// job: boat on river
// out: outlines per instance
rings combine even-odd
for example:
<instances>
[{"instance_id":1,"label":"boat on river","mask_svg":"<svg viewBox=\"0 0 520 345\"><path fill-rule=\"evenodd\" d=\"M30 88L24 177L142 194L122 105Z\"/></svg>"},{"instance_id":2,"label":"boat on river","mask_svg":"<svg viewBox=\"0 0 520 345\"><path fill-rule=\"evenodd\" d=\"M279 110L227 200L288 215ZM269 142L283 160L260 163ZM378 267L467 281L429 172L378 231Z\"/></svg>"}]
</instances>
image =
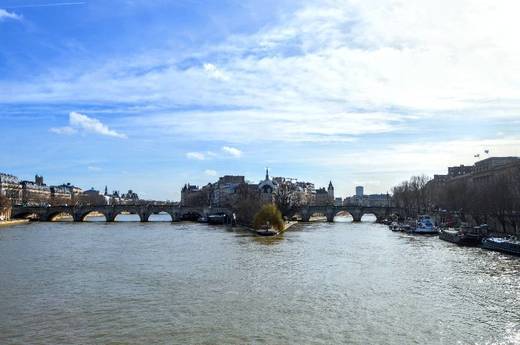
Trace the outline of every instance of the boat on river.
<instances>
[{"instance_id":1,"label":"boat on river","mask_svg":"<svg viewBox=\"0 0 520 345\"><path fill-rule=\"evenodd\" d=\"M520 240L513 238L489 237L482 240L481 247L485 249L503 252L509 254L516 255L520 256Z\"/></svg>"},{"instance_id":2,"label":"boat on river","mask_svg":"<svg viewBox=\"0 0 520 345\"><path fill-rule=\"evenodd\" d=\"M208 224L212 224L219 225L226 224L227 220L227 215L223 214L215 214L213 215L209 215L207 218L207 222Z\"/></svg>"},{"instance_id":3,"label":"boat on river","mask_svg":"<svg viewBox=\"0 0 520 345\"><path fill-rule=\"evenodd\" d=\"M458 245L465 246L478 246L481 242L484 236L483 228L478 226L476 227L469 227L465 227L455 228L448 228L442 229L439 233L439 238L446 241L454 243Z\"/></svg>"},{"instance_id":4,"label":"boat on river","mask_svg":"<svg viewBox=\"0 0 520 345\"><path fill-rule=\"evenodd\" d=\"M197 222L200 223L208 223L208 217L204 216L202 216L198 218Z\"/></svg>"},{"instance_id":5,"label":"boat on river","mask_svg":"<svg viewBox=\"0 0 520 345\"><path fill-rule=\"evenodd\" d=\"M273 229L260 229L256 231L256 234L260 236L275 236L279 234L279 232Z\"/></svg>"},{"instance_id":6,"label":"boat on river","mask_svg":"<svg viewBox=\"0 0 520 345\"><path fill-rule=\"evenodd\" d=\"M389 229L392 231L401 231L401 227L398 222L394 222L396 221L392 222L389 226Z\"/></svg>"},{"instance_id":7,"label":"boat on river","mask_svg":"<svg viewBox=\"0 0 520 345\"><path fill-rule=\"evenodd\" d=\"M415 229L413 229L412 233L421 234L437 234L439 230L435 227L434 222L431 216L427 215L420 215L416 221L416 225Z\"/></svg>"}]
</instances>

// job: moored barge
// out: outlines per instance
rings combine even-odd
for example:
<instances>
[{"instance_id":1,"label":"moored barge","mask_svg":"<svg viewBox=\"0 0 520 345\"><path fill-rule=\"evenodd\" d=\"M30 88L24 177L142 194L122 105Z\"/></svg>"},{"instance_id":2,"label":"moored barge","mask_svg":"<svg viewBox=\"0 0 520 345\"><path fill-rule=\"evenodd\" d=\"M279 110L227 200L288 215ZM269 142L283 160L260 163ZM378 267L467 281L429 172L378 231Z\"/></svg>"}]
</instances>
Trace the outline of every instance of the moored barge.
<instances>
[{"instance_id":1,"label":"moored barge","mask_svg":"<svg viewBox=\"0 0 520 345\"><path fill-rule=\"evenodd\" d=\"M491 237L485 238L482 242L481 247L485 249L503 252L504 253L520 256L520 241L516 239L510 238Z\"/></svg>"},{"instance_id":2,"label":"moored barge","mask_svg":"<svg viewBox=\"0 0 520 345\"><path fill-rule=\"evenodd\" d=\"M466 226L465 228L455 229L442 229L439 233L439 238L446 241L454 243L458 245L465 246L477 246L481 243L483 236L482 232L480 227L471 228Z\"/></svg>"}]
</instances>

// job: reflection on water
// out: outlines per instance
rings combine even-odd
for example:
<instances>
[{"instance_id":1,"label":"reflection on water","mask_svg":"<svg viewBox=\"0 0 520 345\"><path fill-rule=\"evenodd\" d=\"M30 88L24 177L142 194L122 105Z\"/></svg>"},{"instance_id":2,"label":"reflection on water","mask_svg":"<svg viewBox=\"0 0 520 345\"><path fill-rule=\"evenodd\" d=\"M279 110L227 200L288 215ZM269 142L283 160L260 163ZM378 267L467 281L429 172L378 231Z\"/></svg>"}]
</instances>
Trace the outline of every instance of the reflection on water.
<instances>
[{"instance_id":1,"label":"reflection on water","mask_svg":"<svg viewBox=\"0 0 520 345\"><path fill-rule=\"evenodd\" d=\"M457 344L520 344L520 260L503 254L472 248L462 248L432 237L393 233L383 226L369 222L355 224L339 217L334 224L323 222L297 225L278 238L257 237L243 230L189 223L121 221L107 224L101 216L98 223L37 223L0 230L0 344L122 343L127 344L165 343L170 344L258 343L273 344ZM122 220L131 220L130 216L122 215Z\"/></svg>"}]
</instances>

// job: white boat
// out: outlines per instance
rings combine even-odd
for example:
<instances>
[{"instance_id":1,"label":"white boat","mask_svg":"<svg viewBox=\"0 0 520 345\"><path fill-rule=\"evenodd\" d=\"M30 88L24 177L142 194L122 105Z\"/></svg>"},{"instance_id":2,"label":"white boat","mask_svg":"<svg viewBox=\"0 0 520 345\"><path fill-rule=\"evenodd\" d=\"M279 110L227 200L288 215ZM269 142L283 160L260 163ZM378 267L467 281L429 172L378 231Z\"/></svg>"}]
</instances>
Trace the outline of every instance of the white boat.
<instances>
[{"instance_id":1,"label":"white boat","mask_svg":"<svg viewBox=\"0 0 520 345\"><path fill-rule=\"evenodd\" d=\"M434 221L431 216L427 215L423 215L419 216L416 223L416 227L413 232L415 233L424 234L436 234L438 233L438 229L434 226Z\"/></svg>"},{"instance_id":2,"label":"white boat","mask_svg":"<svg viewBox=\"0 0 520 345\"><path fill-rule=\"evenodd\" d=\"M393 231L400 231L400 227L398 223L397 222L393 222L389 225L389 229Z\"/></svg>"}]
</instances>

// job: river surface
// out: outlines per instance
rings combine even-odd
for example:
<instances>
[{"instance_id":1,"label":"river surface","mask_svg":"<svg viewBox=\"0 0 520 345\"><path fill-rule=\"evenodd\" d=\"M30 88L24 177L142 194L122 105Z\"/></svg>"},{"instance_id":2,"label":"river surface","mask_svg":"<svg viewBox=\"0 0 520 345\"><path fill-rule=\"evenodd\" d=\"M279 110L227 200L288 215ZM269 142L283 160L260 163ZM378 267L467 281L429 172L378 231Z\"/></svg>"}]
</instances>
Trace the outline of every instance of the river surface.
<instances>
[{"instance_id":1,"label":"river surface","mask_svg":"<svg viewBox=\"0 0 520 345\"><path fill-rule=\"evenodd\" d=\"M279 238L260 238L241 230L191 223L154 222L143 224L137 222L33 223L0 230L0 344L375 344L520 344L520 258L474 248L461 248L433 237L408 235L389 231L386 227L367 221L357 224L345 222L298 224Z\"/></svg>"}]
</instances>

